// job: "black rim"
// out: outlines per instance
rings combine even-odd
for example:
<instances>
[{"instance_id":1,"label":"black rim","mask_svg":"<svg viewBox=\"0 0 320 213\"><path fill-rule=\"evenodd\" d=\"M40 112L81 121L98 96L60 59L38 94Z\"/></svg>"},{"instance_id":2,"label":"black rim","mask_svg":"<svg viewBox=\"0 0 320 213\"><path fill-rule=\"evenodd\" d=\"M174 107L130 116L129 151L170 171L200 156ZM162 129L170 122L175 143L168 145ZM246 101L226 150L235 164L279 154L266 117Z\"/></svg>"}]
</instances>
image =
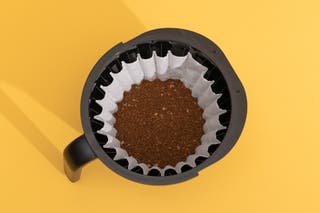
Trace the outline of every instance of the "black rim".
<instances>
[{"instance_id":1,"label":"black rim","mask_svg":"<svg viewBox=\"0 0 320 213\"><path fill-rule=\"evenodd\" d=\"M180 182L191 178L197 175L198 171L210 165L220 159L229 152L239 137L245 122L246 112L246 99L245 92L240 81L220 49L212 42L206 38L196 33L186 30L166 28L147 32L124 44L120 43L105 54L97 63L92 70L88 78L84 87L81 103L81 118L85 134L91 147L97 155L106 165L119 174L131 180L148 184L168 184ZM211 156L207 159L200 159L197 166L180 174L174 174L169 171L166 176L159 176L153 172L148 175L141 175L140 169L136 168L131 171L125 168L125 162L117 162L112 160L115 150L101 148L99 141L105 141L105 136L94 133L103 126L102 122L93 119L94 115L99 114L99 106L94 100L103 98L104 92L99 88L100 84L105 86L111 83L112 79L109 74L111 72L117 72L121 70L121 65L120 61L124 61L128 63L135 61L138 52L144 58L151 57L151 53L154 49L159 56L165 56L169 48L174 55L182 56L190 52L195 60L208 68L205 78L212 78L216 81L212 86L212 90L216 93L222 93L223 95L218 102L219 106L228 111L219 117L220 122L229 128L217 132L217 137L222 143L218 146L214 146L209 149Z\"/></svg>"}]
</instances>

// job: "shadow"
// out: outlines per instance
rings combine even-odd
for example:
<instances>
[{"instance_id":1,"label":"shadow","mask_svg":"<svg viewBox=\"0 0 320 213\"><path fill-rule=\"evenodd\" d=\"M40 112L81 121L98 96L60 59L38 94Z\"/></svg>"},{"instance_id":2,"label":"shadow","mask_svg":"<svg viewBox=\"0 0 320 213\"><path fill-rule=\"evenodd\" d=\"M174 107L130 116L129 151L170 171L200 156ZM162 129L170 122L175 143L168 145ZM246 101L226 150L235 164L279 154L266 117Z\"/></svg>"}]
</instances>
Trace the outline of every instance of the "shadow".
<instances>
[{"instance_id":1,"label":"shadow","mask_svg":"<svg viewBox=\"0 0 320 213\"><path fill-rule=\"evenodd\" d=\"M98 1L91 3L79 2L75 3L67 1L48 6L44 3L37 3L36 7L31 3L19 5L25 8L18 13L12 10L11 18L16 20L15 26L5 26L2 30L6 32L7 43L2 45L3 57L1 61L1 80L16 89L23 92L44 108L78 132L82 132L80 117L80 102L83 86L88 75L94 65L103 54L119 42L124 42L144 32L145 28L129 9L120 1L109 3L105 1ZM1 112L29 141L57 169L62 173L62 154L58 148L71 141L64 141L63 137L54 140L46 135L41 122L45 123L44 119L35 123L31 114L16 104L24 104L12 101L10 93L0 92L1 104Z\"/></svg>"},{"instance_id":2,"label":"shadow","mask_svg":"<svg viewBox=\"0 0 320 213\"><path fill-rule=\"evenodd\" d=\"M21 133L26 137L31 144L35 146L35 147L58 171L63 172L62 162L62 154L55 146L39 129L18 107L5 93L0 90L1 108L2 113L9 122Z\"/></svg>"}]
</instances>

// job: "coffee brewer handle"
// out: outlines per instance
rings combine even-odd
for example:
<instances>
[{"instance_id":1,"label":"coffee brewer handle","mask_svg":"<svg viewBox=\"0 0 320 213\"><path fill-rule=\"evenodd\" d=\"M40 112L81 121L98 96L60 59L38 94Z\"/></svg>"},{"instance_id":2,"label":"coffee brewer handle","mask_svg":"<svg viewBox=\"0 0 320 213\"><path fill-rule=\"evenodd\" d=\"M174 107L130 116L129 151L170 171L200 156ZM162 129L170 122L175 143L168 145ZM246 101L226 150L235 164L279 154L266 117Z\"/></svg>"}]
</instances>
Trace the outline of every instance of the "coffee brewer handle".
<instances>
[{"instance_id":1,"label":"coffee brewer handle","mask_svg":"<svg viewBox=\"0 0 320 213\"><path fill-rule=\"evenodd\" d=\"M90 147L86 138L85 135L81 135L81 136L77 138L68 145L65 149L63 153L64 159L64 169L65 173L71 182L75 182L79 180L80 179L82 167L87 163L93 160L97 157Z\"/></svg>"}]
</instances>

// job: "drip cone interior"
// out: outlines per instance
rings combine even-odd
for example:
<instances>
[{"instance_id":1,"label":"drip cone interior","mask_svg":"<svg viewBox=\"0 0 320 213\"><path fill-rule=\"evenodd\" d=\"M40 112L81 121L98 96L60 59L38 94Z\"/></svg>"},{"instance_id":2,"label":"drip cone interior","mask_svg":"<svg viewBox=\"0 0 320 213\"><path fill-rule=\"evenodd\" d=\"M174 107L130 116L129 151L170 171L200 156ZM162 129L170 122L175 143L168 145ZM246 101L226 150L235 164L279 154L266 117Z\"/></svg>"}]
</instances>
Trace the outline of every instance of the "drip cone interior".
<instances>
[{"instance_id":1,"label":"drip cone interior","mask_svg":"<svg viewBox=\"0 0 320 213\"><path fill-rule=\"evenodd\" d=\"M231 112L231 104L229 92L227 85L221 73L216 65L202 53L186 44L169 41L160 41L141 44L128 51L123 53L106 67L96 82L95 86L91 94L89 109L90 113L91 127L94 132L97 140L107 155L112 159L122 166L134 172L142 175L159 176L169 176L185 172L197 166L214 154L221 143L228 129ZM177 81L185 86L194 100L200 110L198 114L203 117L198 121L201 127L200 136L197 142L199 143L193 151L188 153L186 159L178 162L174 165L165 165L168 161L159 165L146 161L140 163L139 156L136 160L127 146L128 152L122 148L126 147L125 140L121 140L126 137L121 135L117 137L117 115L124 109L121 103L132 88L139 87L140 83L148 81L150 83L163 82L173 82ZM182 141L182 149L188 146L187 141ZM150 134L155 137L150 142L154 141L156 143L157 134ZM158 109L153 113L158 113L154 117L159 115ZM190 128L190 131L196 132L194 129ZM121 122L125 121L124 117Z\"/></svg>"}]
</instances>

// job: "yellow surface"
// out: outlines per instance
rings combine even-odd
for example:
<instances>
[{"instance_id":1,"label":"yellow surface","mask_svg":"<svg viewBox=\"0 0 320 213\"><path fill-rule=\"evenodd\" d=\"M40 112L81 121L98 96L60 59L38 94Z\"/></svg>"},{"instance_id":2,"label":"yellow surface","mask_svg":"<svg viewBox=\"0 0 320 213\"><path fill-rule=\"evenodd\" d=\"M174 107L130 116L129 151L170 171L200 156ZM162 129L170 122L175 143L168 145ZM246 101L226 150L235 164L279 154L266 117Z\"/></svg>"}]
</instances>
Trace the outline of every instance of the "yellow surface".
<instances>
[{"instance_id":1,"label":"yellow surface","mask_svg":"<svg viewBox=\"0 0 320 213\"><path fill-rule=\"evenodd\" d=\"M276 0L252 1L149 1L33 1L2 1L0 5L0 126L1 130L0 139L1 146L0 163L0 212L184 212L320 212L319 201L320 193L320 136L320 94L320 41L320 1L280 1ZM70 183L62 172L61 152L68 143L82 132L79 114L79 103L83 84L92 67L101 55L119 41L125 41L145 31L159 27L177 27L190 29L205 35L217 43L225 53L245 86L249 105L247 121L243 134L234 149L222 160L201 172L197 178L180 184L160 187L143 185L128 181L114 173L97 160L85 167L80 181L74 184Z\"/></svg>"}]
</instances>

